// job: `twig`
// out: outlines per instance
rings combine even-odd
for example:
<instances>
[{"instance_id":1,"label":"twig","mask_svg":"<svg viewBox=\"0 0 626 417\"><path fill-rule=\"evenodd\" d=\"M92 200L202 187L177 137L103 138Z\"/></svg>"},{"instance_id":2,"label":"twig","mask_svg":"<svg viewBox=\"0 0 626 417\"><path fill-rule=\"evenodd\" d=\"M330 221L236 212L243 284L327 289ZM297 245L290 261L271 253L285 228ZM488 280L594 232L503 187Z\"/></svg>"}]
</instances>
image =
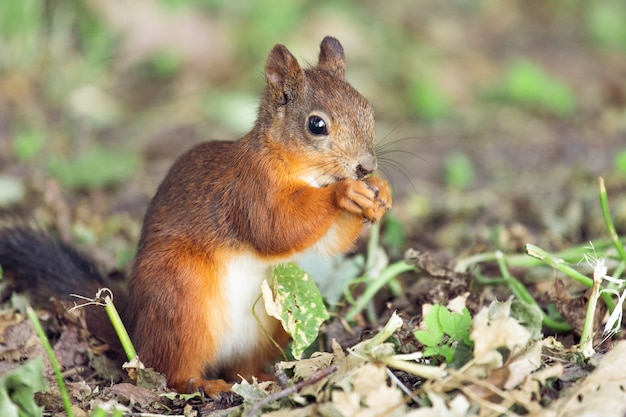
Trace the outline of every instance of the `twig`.
<instances>
[{"instance_id":1,"label":"twig","mask_svg":"<svg viewBox=\"0 0 626 417\"><path fill-rule=\"evenodd\" d=\"M261 412L263 408L272 402L288 396L299 391L306 386L314 384L327 377L338 370L336 366L331 366L327 368L315 371L311 376L290 387L284 389L268 396L258 402L250 409L246 415L248 417L255 417Z\"/></svg>"}]
</instances>

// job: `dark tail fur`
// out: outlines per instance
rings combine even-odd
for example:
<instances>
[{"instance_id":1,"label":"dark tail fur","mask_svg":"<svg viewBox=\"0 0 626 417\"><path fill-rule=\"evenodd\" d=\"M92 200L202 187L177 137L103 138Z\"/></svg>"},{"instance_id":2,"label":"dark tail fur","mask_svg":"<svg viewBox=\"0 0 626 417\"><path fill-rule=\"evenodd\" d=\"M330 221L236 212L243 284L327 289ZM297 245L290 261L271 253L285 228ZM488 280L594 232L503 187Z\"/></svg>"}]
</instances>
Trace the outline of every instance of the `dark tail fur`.
<instances>
[{"instance_id":1,"label":"dark tail fur","mask_svg":"<svg viewBox=\"0 0 626 417\"><path fill-rule=\"evenodd\" d=\"M68 245L56 240L42 231L22 226L0 227L0 263L3 273L3 281L8 281L15 290L27 294L34 304L44 307L51 297L61 300L72 300L81 303L78 299L71 297L70 294L78 294L92 299L99 288L110 287L114 284L98 271L94 263L87 257ZM87 325L91 333L108 344L118 356L119 343L104 309L98 306L90 306L86 308ZM125 307L125 296L119 291L114 291L114 301L118 309Z\"/></svg>"}]
</instances>

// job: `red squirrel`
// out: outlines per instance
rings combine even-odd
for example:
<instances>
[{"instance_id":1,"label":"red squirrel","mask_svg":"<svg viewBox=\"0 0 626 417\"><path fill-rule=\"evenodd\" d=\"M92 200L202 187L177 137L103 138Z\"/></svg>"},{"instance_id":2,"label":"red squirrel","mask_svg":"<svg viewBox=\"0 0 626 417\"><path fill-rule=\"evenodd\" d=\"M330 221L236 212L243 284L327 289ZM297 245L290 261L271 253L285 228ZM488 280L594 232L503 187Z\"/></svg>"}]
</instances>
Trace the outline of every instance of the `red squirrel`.
<instances>
[{"instance_id":1,"label":"red squirrel","mask_svg":"<svg viewBox=\"0 0 626 417\"><path fill-rule=\"evenodd\" d=\"M318 65L304 70L284 45L274 46L265 65L266 86L253 129L236 142L203 142L182 155L172 166L148 207L126 291L115 298L142 363L165 374L169 386L183 393L201 388L210 396L229 389L229 382L262 373L264 365L280 353L260 327L268 329L273 339L283 346L289 341L279 322L266 314L260 302L256 304L256 319L251 310L261 291L261 284L274 265L293 260L310 249L329 255L345 252L352 247L365 225L377 222L393 203L388 183L371 175L376 169L374 113L368 101L345 81L345 60L343 48L338 40L328 36L321 42ZM0 227L0 264L18 287L43 287L38 297L56 295L63 297L72 292L84 295L108 283L88 259L69 246L38 231L21 227ZM87 319L91 331L114 346L118 345L101 308L89 308Z\"/></svg>"}]
</instances>

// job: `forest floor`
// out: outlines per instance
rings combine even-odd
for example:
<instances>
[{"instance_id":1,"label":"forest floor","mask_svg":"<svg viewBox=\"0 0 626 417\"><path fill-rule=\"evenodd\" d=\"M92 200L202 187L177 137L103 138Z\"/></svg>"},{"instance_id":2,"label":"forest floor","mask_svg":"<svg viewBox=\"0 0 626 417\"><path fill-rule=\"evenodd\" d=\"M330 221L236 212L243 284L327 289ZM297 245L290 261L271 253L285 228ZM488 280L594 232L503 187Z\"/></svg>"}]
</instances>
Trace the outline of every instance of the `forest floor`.
<instances>
[{"instance_id":1,"label":"forest floor","mask_svg":"<svg viewBox=\"0 0 626 417\"><path fill-rule=\"evenodd\" d=\"M620 278L626 262L617 251L600 205L598 177L604 177L611 217L619 236L626 236L626 28L626 7L618 0L588 4L493 2L441 4L435 1L325 5L297 1L280 12L260 4L240 9L221 2L187 2L167 7L153 0L125 6L115 2L58 5L32 0L21 10L0 7L0 32L4 50L0 63L0 203L5 211L25 213L95 259L107 274L126 276L147 204L168 167L186 149L202 140L238 138L250 127L262 87L264 59L274 43L283 42L303 62L313 62L321 38L329 33L341 39L347 55L347 79L375 104L381 173L394 187L394 208L383 221L379 237L368 247L368 238L334 270L303 266L316 280L332 314L305 360L281 364L294 393L274 383L241 383L235 392L213 401L201 396L177 396L163 389L101 379L106 363L86 333L82 318L63 307L38 311L61 366L77 416L114 403L127 413L269 415L561 416L586 415L625 415L623 331L606 338L601 332L613 309L622 310L617 296L600 299L594 319L586 309L592 297L586 282L558 265L566 265L590 279L605 264L605 275ZM20 300L5 293L0 318L0 399L12 390L4 377L45 352L30 323L18 310ZM48 389L35 397L48 413L64 413L53 371L44 359L42 368L27 371L44 375ZM593 321L593 353L581 348L580 338L586 320ZM377 264L365 283L355 281L365 253ZM342 294L347 286L356 302L375 287L374 296L358 311ZM378 279L403 262L414 267L380 285ZM428 351L436 354L416 360L394 355ZM387 343L374 337L387 324L393 327ZM426 318L433 305L448 307L441 316ZM436 340L430 345L414 335L421 328ZM563 261L538 260L536 247ZM621 294L623 283L602 284Z\"/></svg>"}]
</instances>

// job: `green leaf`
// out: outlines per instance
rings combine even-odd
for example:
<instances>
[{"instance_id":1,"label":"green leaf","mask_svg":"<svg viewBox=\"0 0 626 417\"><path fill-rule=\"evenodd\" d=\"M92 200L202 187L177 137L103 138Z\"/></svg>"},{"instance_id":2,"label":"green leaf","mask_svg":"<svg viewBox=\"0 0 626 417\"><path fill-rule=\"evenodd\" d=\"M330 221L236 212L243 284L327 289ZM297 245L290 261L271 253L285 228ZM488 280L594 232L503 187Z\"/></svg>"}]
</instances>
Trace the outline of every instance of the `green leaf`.
<instances>
[{"instance_id":1,"label":"green leaf","mask_svg":"<svg viewBox=\"0 0 626 417\"><path fill-rule=\"evenodd\" d=\"M435 335L425 330L418 330L414 332L414 337L421 343L426 346L431 347L437 347L442 341L441 335Z\"/></svg>"},{"instance_id":2,"label":"green leaf","mask_svg":"<svg viewBox=\"0 0 626 417\"><path fill-rule=\"evenodd\" d=\"M440 310L445 308L439 305L434 305L428 314L425 318L426 330L418 330L414 332L414 337L421 343L429 347L434 347L440 345L442 342L444 333L439 320L439 314Z\"/></svg>"},{"instance_id":3,"label":"green leaf","mask_svg":"<svg viewBox=\"0 0 626 417\"><path fill-rule=\"evenodd\" d=\"M472 322L468 309L464 308L462 314L456 313L448 314L446 321L442 321L442 326L445 333L455 340L459 341L463 341L467 343L471 343L470 334L470 330Z\"/></svg>"},{"instance_id":4,"label":"green leaf","mask_svg":"<svg viewBox=\"0 0 626 417\"><path fill-rule=\"evenodd\" d=\"M425 319L425 323L429 331L440 339L443 337L444 333L443 328L441 324L440 315L442 311L448 311L445 307L435 304Z\"/></svg>"},{"instance_id":5,"label":"green leaf","mask_svg":"<svg viewBox=\"0 0 626 417\"><path fill-rule=\"evenodd\" d=\"M0 377L0 415L7 417L14 417L41 416L44 408L39 406L35 403L34 394L46 389L46 382L43 372L43 364L41 358L36 358Z\"/></svg>"},{"instance_id":6,"label":"green leaf","mask_svg":"<svg viewBox=\"0 0 626 417\"><path fill-rule=\"evenodd\" d=\"M471 358L470 354L473 344L470 338L470 331L472 324L472 320L468 310L465 307L461 313L451 312L446 307L439 305L434 305L428 314L425 318L426 330L420 330L413 332L416 339L425 346L423 353L424 357L437 356L442 356L448 364L453 364L455 368L460 366L467 362Z\"/></svg>"},{"instance_id":7,"label":"green leaf","mask_svg":"<svg viewBox=\"0 0 626 417\"><path fill-rule=\"evenodd\" d=\"M292 338L291 350L294 358L299 359L306 348L316 340L321 324L329 318L328 314L317 286L307 273L293 263L279 265L273 269L273 286L272 290L265 281L262 292L267 312L281 321L283 327Z\"/></svg>"}]
</instances>

